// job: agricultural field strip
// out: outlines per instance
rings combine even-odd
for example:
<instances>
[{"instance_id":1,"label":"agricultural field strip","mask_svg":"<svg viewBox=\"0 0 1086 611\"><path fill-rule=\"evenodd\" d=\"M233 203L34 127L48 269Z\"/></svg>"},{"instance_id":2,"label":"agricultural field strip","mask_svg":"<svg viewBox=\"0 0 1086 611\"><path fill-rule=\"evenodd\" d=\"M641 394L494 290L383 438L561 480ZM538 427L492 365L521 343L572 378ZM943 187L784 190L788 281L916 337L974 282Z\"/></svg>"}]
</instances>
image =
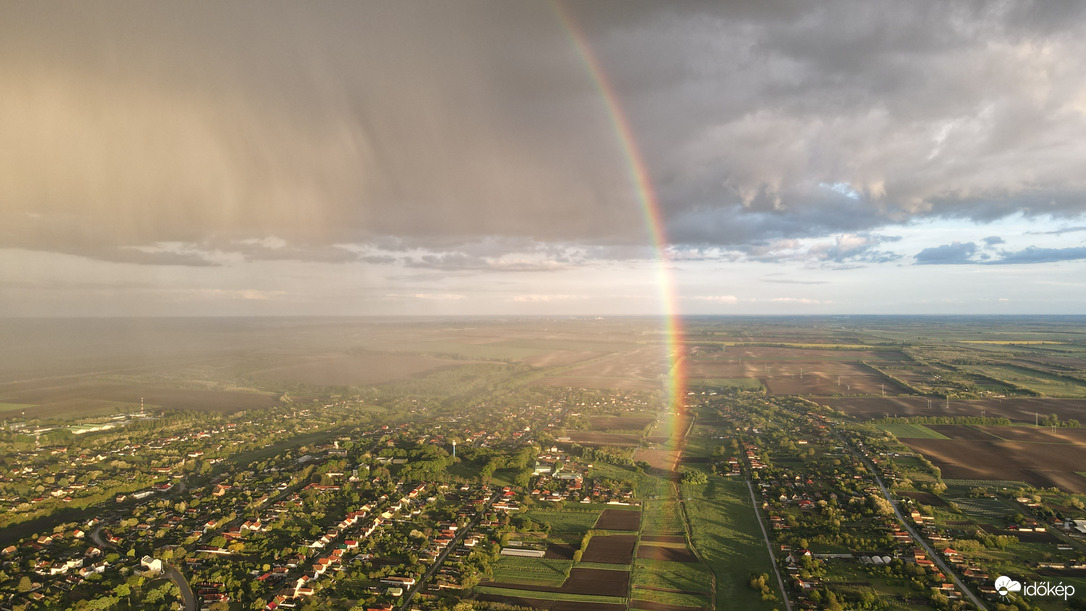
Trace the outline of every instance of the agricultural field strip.
<instances>
[{"instance_id":1,"label":"agricultural field strip","mask_svg":"<svg viewBox=\"0 0 1086 611\"><path fill-rule=\"evenodd\" d=\"M922 424L904 423L881 423L878 427L890 433L899 438L919 438L942 439L950 439L950 438Z\"/></svg>"},{"instance_id":2,"label":"agricultural field strip","mask_svg":"<svg viewBox=\"0 0 1086 611\"><path fill-rule=\"evenodd\" d=\"M771 562L785 606L788 611L792 611L792 605L785 587L784 581L781 575L764 520L757 506L757 501L751 480L748 477L745 481L749 491L752 507L761 530Z\"/></svg>"},{"instance_id":3,"label":"agricultural field strip","mask_svg":"<svg viewBox=\"0 0 1086 611\"><path fill-rule=\"evenodd\" d=\"M654 547L674 549L687 549L688 547L686 543L672 542L662 542L648 541L643 538L641 538L639 542L639 547Z\"/></svg>"},{"instance_id":4,"label":"agricultural field strip","mask_svg":"<svg viewBox=\"0 0 1086 611\"><path fill-rule=\"evenodd\" d=\"M491 586L477 586L475 591L485 594L492 594L520 598L547 600L624 604L629 600L625 597L620 597L601 595L575 594L560 592L525 590L508 587Z\"/></svg>"}]
</instances>

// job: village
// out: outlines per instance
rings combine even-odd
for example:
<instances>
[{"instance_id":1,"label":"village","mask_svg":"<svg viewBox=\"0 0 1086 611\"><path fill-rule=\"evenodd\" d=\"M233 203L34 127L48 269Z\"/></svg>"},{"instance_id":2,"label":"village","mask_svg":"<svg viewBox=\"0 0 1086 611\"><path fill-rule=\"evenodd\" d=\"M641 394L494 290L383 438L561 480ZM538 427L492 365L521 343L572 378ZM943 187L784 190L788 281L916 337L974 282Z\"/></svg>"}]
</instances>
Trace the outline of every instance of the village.
<instances>
[{"instance_id":1,"label":"village","mask_svg":"<svg viewBox=\"0 0 1086 611\"><path fill-rule=\"evenodd\" d=\"M220 422L186 433L194 414L141 415L135 425L97 433L96 444L50 445L47 431L9 459L3 478L12 512L45 503L92 504L85 519L67 520L0 548L0 591L6 592L1 608L111 608L115 605L191 609L306 608L316 593L375 609L389 609L411 597L420 608L435 608L442 592L458 593L472 586L502 551L503 534L522 503L629 502L631 490L588 475L592 466L551 445L543 449L538 442L554 439L544 431L561 423L568 393L551 392L553 403L488 414L489 418L439 417L428 424L406 423L343 427L342 414L357 407L346 403L308 409L286 409L254 419ZM265 440L291 437L322 442L278 445ZM35 482L42 500L26 499L19 493Z\"/></svg>"},{"instance_id":2,"label":"village","mask_svg":"<svg viewBox=\"0 0 1086 611\"><path fill-rule=\"evenodd\" d=\"M901 606L926 606L945 609L991 608L1009 602L993 587L996 575L1009 574L1074 579L1086 573L1086 548L1081 511L1066 514L1051 507L1065 504L1067 495L1051 490L1011 490L993 487L948 488L933 465L875 427L848 423L836 413L801 398L781 398L766 402L746 402L741 410L729 405L721 408L724 417L739 424L718 455L715 469L726 477L750 476L759 495L760 516L768 528L779 571L800 608L879 608L877 600L896 599ZM1041 608L1061 608L1062 600L1047 606L1040 600ZM754 585L764 588L764 578Z\"/></svg>"}]
</instances>

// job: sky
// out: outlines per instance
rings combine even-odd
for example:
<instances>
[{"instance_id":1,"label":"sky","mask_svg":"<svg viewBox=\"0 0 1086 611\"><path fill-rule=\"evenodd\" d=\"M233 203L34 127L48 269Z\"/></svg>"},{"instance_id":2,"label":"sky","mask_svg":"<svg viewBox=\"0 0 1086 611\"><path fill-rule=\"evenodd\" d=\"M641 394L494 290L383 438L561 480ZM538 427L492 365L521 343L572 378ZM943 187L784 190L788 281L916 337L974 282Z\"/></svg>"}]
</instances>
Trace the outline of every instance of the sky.
<instances>
[{"instance_id":1,"label":"sky","mask_svg":"<svg viewBox=\"0 0 1086 611\"><path fill-rule=\"evenodd\" d=\"M1013 2L524 2L455 0L448 2L1 3L0 20L0 316L469 315L653 315L665 309L667 285L681 314L1073 314L1086 312L1086 17L1083 3Z\"/></svg>"}]
</instances>

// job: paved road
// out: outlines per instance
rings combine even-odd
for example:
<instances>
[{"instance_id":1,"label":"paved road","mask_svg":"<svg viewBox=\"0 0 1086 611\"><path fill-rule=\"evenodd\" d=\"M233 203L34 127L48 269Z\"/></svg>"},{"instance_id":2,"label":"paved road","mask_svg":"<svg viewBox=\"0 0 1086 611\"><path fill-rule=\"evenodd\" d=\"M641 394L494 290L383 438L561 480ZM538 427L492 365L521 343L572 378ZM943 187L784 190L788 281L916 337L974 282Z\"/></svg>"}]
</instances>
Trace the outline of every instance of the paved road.
<instances>
[{"instance_id":1,"label":"paved road","mask_svg":"<svg viewBox=\"0 0 1086 611\"><path fill-rule=\"evenodd\" d=\"M954 582L969 598L980 611L988 611L986 606L965 583L944 561L931 547L921 535L906 521L897 504L879 476L878 470L870 460L854 450L850 444L842 440L844 444L865 466L873 476L883 495L890 504L897 519L918 545L922 547L943 572L950 577Z\"/></svg>"},{"instance_id":2,"label":"paved road","mask_svg":"<svg viewBox=\"0 0 1086 611\"><path fill-rule=\"evenodd\" d=\"M778 566L766 528L758 508L754 490L750 479L745 479L746 483L750 492L752 504L753 508L764 538L771 561L787 611L792 611L792 606L786 590L785 585L779 570Z\"/></svg>"},{"instance_id":3,"label":"paved road","mask_svg":"<svg viewBox=\"0 0 1086 611\"><path fill-rule=\"evenodd\" d=\"M165 563L163 574L177 585L180 591L184 605L185 611L197 611L199 608L194 594L184 575L175 567ZM95 526L90 533L91 538L98 547L104 549L116 549L116 546L104 540L100 534L105 525L104 521Z\"/></svg>"},{"instance_id":4,"label":"paved road","mask_svg":"<svg viewBox=\"0 0 1086 611\"><path fill-rule=\"evenodd\" d=\"M480 510L475 515L466 527L459 529L454 539L439 555L431 566L412 588L406 592L397 606L402 609L408 609L411 601L416 594L424 589L427 583L440 568L452 550L457 547L462 539L476 526L483 515L489 510L491 506L500 496L500 492L494 494Z\"/></svg>"},{"instance_id":5,"label":"paved road","mask_svg":"<svg viewBox=\"0 0 1086 611\"><path fill-rule=\"evenodd\" d=\"M93 528L90 534L92 541L101 549L105 549L114 547L112 544L104 540L101 535L101 532L106 523L101 522Z\"/></svg>"},{"instance_id":6,"label":"paved road","mask_svg":"<svg viewBox=\"0 0 1086 611\"><path fill-rule=\"evenodd\" d=\"M198 609L196 598L184 575L173 565L164 564L164 575L173 581L178 587L180 591L184 605L185 611L197 611Z\"/></svg>"}]
</instances>

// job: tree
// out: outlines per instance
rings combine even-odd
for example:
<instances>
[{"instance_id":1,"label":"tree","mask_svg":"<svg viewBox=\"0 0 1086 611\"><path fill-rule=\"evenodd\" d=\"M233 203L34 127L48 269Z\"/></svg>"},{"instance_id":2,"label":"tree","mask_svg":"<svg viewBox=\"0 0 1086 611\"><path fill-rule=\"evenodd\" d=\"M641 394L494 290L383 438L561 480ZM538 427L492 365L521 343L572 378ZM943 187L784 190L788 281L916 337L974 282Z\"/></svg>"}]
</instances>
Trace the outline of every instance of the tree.
<instances>
[{"instance_id":1,"label":"tree","mask_svg":"<svg viewBox=\"0 0 1086 611\"><path fill-rule=\"evenodd\" d=\"M707 475L703 471L694 469L683 470L682 479L683 483L695 485L705 485L708 481Z\"/></svg>"}]
</instances>

